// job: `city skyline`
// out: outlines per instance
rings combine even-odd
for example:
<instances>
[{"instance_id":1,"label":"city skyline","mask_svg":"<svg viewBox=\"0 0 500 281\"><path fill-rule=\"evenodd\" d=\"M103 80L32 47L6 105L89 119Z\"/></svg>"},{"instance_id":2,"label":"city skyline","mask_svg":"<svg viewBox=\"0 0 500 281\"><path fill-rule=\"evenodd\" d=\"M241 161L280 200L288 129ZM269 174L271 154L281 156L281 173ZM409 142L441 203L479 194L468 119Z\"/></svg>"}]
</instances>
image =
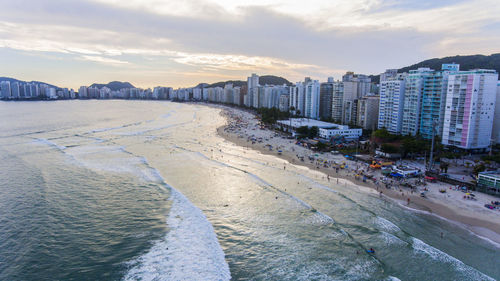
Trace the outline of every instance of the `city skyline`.
<instances>
[{"instance_id":1,"label":"city skyline","mask_svg":"<svg viewBox=\"0 0 500 281\"><path fill-rule=\"evenodd\" d=\"M403 5L396 1L311 1L307 6L298 1L254 1L251 6L242 1L184 1L180 4L169 1L116 1L112 0L72 1L49 0L45 1L2 1L0 28L0 58L3 71L1 75L27 81L36 80L76 89L81 85L118 80L131 82L136 87L147 88L162 85L177 87L193 86L199 82L215 82L242 78L253 72L282 76L293 82L308 76L322 80L333 75L337 80L347 71L370 74L382 73L386 68L398 68L431 58L455 55L492 54L500 43L500 24L496 16L500 11L494 1L485 0L471 1L443 1L438 4L430 1L406 1Z\"/></svg>"}]
</instances>

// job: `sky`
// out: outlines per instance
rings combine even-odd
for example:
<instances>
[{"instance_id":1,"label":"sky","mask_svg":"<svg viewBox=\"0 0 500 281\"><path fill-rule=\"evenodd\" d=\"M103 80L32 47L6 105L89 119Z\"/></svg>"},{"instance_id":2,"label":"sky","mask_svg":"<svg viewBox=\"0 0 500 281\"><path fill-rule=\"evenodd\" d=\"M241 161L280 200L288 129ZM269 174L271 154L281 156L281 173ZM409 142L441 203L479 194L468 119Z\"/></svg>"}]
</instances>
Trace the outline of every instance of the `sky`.
<instances>
[{"instance_id":1,"label":"sky","mask_svg":"<svg viewBox=\"0 0 500 281\"><path fill-rule=\"evenodd\" d=\"M302 80L305 76L324 81L331 75L338 80L345 71L367 74L378 74L389 68L400 68L426 59L447 56L498 53L500 48L500 7L497 0L222 0L184 0L180 1L150 0L0 0L0 75L28 81L35 80L76 89L80 86L119 80L131 82L134 86L145 88L159 86L183 87L194 86L200 82L213 82L229 80L245 80L251 73L282 76L293 82Z\"/></svg>"}]
</instances>

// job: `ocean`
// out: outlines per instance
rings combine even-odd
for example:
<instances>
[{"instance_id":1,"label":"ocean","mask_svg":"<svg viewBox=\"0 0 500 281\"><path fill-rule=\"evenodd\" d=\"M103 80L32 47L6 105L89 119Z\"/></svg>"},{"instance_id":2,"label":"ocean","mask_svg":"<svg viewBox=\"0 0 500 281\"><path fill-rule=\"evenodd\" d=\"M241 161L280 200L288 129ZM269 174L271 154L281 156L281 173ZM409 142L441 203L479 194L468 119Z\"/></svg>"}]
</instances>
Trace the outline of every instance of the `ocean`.
<instances>
[{"instance_id":1,"label":"ocean","mask_svg":"<svg viewBox=\"0 0 500 281\"><path fill-rule=\"evenodd\" d=\"M217 135L216 128L225 123L219 109L200 104L175 103L163 101L74 100L46 102L0 102L0 280L397 280L500 280L500 246L480 238L454 223L406 208L394 202L380 198L371 190L343 180L328 182L320 172L288 163L283 170L284 160L234 145ZM370 248L376 249L375 255L365 252Z\"/></svg>"}]
</instances>

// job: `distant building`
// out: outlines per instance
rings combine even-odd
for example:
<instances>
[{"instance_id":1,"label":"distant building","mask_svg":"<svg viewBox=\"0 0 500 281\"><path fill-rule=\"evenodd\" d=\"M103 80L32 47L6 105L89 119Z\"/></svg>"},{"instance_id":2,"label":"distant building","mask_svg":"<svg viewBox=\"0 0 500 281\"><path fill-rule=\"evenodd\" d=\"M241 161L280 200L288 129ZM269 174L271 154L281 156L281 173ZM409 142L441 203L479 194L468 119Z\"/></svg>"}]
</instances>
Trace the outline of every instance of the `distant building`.
<instances>
[{"instance_id":1,"label":"distant building","mask_svg":"<svg viewBox=\"0 0 500 281\"><path fill-rule=\"evenodd\" d=\"M20 87L19 82L14 82L12 83L11 84L11 98L16 99L20 98Z\"/></svg>"},{"instance_id":2,"label":"distant building","mask_svg":"<svg viewBox=\"0 0 500 281\"><path fill-rule=\"evenodd\" d=\"M342 124L344 124L353 125L357 123L358 107L358 99L353 99L355 100L346 100L344 103L343 109Z\"/></svg>"},{"instance_id":3,"label":"distant building","mask_svg":"<svg viewBox=\"0 0 500 281\"><path fill-rule=\"evenodd\" d=\"M295 84L296 85L289 88L289 93L290 107L294 107L295 114L304 116L305 110L305 90L304 83L302 82L298 82Z\"/></svg>"},{"instance_id":4,"label":"distant building","mask_svg":"<svg viewBox=\"0 0 500 281\"><path fill-rule=\"evenodd\" d=\"M380 74L380 82L390 80L396 77L397 75L397 69L387 69L384 73Z\"/></svg>"},{"instance_id":5,"label":"distant building","mask_svg":"<svg viewBox=\"0 0 500 281\"><path fill-rule=\"evenodd\" d=\"M11 86L9 81L1 81L0 84L0 90L1 98L4 99L10 99L11 97Z\"/></svg>"}]
</instances>

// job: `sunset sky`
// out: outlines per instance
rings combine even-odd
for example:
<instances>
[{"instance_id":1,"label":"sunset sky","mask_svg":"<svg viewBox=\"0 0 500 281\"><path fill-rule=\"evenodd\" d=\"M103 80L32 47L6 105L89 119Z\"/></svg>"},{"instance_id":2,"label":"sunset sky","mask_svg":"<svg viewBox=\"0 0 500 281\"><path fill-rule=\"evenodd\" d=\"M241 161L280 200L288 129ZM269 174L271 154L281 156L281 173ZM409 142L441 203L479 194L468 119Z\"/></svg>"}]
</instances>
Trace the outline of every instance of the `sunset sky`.
<instances>
[{"instance_id":1,"label":"sunset sky","mask_svg":"<svg viewBox=\"0 0 500 281\"><path fill-rule=\"evenodd\" d=\"M29 81L38 80L64 87L76 88L96 82L108 82L113 80L128 81L138 87L170 86L174 87L193 86L200 82L213 82L234 79L243 79L252 73L283 76L293 82L302 80L305 75L323 81L330 75L337 79L347 70L368 74L378 74L388 68L398 68L430 58L454 55L489 54L500 51L500 6L497 0L477 0L473 1L433 0L388 1L376 0L311 0L307 1L291 0L216 0L210 1L194 0L172 1L150 0L0 0L0 75Z\"/></svg>"}]
</instances>

